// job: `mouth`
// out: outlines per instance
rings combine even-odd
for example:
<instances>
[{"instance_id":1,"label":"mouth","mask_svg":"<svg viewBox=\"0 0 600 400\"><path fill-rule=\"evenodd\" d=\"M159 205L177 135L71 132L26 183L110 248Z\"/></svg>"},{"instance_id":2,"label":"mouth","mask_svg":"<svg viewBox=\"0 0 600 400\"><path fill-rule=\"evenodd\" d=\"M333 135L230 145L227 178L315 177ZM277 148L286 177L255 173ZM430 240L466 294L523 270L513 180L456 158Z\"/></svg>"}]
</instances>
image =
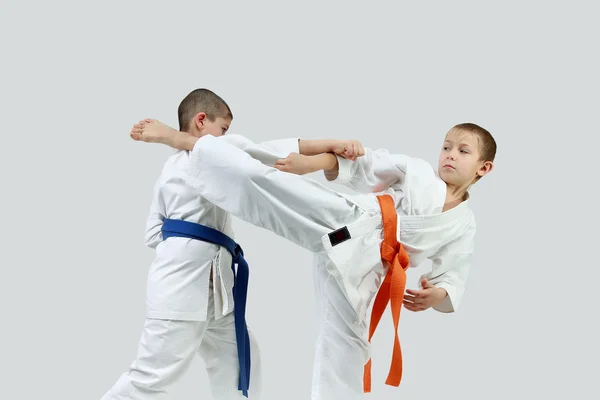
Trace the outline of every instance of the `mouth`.
<instances>
[{"instance_id":1,"label":"mouth","mask_svg":"<svg viewBox=\"0 0 600 400\"><path fill-rule=\"evenodd\" d=\"M455 169L454 167L448 164L446 164L442 167L444 168L451 169Z\"/></svg>"}]
</instances>

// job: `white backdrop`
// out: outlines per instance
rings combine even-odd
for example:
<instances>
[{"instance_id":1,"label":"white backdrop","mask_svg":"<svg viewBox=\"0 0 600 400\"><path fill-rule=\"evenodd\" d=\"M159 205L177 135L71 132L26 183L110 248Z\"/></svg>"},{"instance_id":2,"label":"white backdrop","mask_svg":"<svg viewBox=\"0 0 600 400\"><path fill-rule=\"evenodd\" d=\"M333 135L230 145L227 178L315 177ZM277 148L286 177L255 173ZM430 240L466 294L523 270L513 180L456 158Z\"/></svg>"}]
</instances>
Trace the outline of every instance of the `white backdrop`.
<instances>
[{"instance_id":1,"label":"white backdrop","mask_svg":"<svg viewBox=\"0 0 600 400\"><path fill-rule=\"evenodd\" d=\"M133 122L148 116L177 127L177 105L193 88L206 87L221 95L232 108L235 117L230 131L258 141L286 137L359 139L366 146L419 156L435 164L445 132L456 123L474 122L490 130L499 144L495 170L472 189L472 203L478 225L475 262L460 312L451 315L403 312L400 332L404 355L404 377L400 389L384 386L392 345L392 323L387 312L374 340L373 392L367 399L437 399L574 398L578 395L596 396L598 316L597 204L592 194L597 179L599 87L597 41L600 31L591 2L478 2L472 1L390 2L190 2L27 2L5 1L0 14L2 139L2 250L1 309L2 399L99 399L134 359L145 313L145 282L153 251L143 246L143 232L154 183L171 149L134 142L127 135ZM234 227L252 268L247 315L261 345L265 382L265 399L307 399L310 395L313 348L316 331L310 254L287 241L236 219ZM173 392L174 398L185 400L211 398L200 358ZM423 269L409 272L411 288Z\"/></svg>"}]
</instances>

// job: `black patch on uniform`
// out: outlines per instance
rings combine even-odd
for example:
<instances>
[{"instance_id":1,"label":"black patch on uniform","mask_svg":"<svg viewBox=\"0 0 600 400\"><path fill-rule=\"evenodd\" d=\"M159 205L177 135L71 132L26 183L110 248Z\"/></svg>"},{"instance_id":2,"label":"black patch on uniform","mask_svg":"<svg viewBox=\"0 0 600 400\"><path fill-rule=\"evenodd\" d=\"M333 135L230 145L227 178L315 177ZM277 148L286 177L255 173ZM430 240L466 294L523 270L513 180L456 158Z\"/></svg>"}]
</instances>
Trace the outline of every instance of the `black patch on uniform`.
<instances>
[{"instance_id":1,"label":"black patch on uniform","mask_svg":"<svg viewBox=\"0 0 600 400\"><path fill-rule=\"evenodd\" d=\"M335 246L351 238L350 234L346 226L344 226L344 227L332 232L328 234L332 246Z\"/></svg>"}]
</instances>

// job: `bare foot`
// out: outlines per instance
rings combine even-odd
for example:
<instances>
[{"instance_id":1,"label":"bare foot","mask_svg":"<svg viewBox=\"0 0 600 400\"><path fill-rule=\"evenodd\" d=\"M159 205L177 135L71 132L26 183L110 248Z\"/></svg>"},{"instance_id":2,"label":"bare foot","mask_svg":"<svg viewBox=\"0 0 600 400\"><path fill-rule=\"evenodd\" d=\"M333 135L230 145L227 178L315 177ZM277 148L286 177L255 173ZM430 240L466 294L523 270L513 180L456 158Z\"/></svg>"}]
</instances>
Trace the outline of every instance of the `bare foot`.
<instances>
[{"instance_id":1,"label":"bare foot","mask_svg":"<svg viewBox=\"0 0 600 400\"><path fill-rule=\"evenodd\" d=\"M134 140L139 141L143 141L142 139L142 135L144 128L145 124L151 121L152 120L148 119L146 120L142 120L138 123L134 124L130 132L130 137Z\"/></svg>"},{"instance_id":2,"label":"bare foot","mask_svg":"<svg viewBox=\"0 0 600 400\"><path fill-rule=\"evenodd\" d=\"M172 146L173 140L179 137L182 133L172 128L157 120L150 119L140 120L139 124L134 124L129 136L134 140L150 143L159 143Z\"/></svg>"}]
</instances>

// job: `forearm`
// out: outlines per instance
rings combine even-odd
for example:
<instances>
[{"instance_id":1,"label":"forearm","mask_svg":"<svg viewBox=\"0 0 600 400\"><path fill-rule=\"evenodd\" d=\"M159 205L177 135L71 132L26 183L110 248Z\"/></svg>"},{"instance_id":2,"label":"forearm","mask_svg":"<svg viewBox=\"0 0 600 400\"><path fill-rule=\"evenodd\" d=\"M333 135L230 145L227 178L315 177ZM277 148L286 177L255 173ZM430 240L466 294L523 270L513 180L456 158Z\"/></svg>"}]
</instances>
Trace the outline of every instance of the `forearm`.
<instances>
[{"instance_id":1,"label":"forearm","mask_svg":"<svg viewBox=\"0 0 600 400\"><path fill-rule=\"evenodd\" d=\"M454 312L459 308L465 289L468 274L471 265L472 251L468 247L472 248L473 238L473 233L468 233L467 235L455 242L451 246L440 249L440 255L432 258L432 270L421 276L429 279L427 280L438 289L440 294L445 294L439 303L432 307L437 311L447 313ZM460 253L454 253L454 251L460 251Z\"/></svg>"},{"instance_id":2,"label":"forearm","mask_svg":"<svg viewBox=\"0 0 600 400\"><path fill-rule=\"evenodd\" d=\"M331 152L333 151L334 144L335 140L299 140L299 153L303 155L309 156L313 156Z\"/></svg>"},{"instance_id":3,"label":"forearm","mask_svg":"<svg viewBox=\"0 0 600 400\"><path fill-rule=\"evenodd\" d=\"M301 175L312 173L322 170L327 171L337 169L338 162L337 157L331 153L324 153L326 154L312 156L308 156L297 154L291 154L285 159L283 163L280 163L275 167L284 172L288 172ZM290 162L284 162L288 160Z\"/></svg>"},{"instance_id":4,"label":"forearm","mask_svg":"<svg viewBox=\"0 0 600 400\"><path fill-rule=\"evenodd\" d=\"M326 153L324 154L318 155L310 157L311 163L314 168L314 172L322 170L327 174L330 171L335 171L337 174L338 166L338 161L336 156L332 153Z\"/></svg>"},{"instance_id":5,"label":"forearm","mask_svg":"<svg viewBox=\"0 0 600 400\"><path fill-rule=\"evenodd\" d=\"M154 187L153 199L150 207L149 214L146 221L146 228L144 240L147 247L156 248L162 240L162 228L165 217L164 212L161 208L160 203L160 185L158 181Z\"/></svg>"}]
</instances>

